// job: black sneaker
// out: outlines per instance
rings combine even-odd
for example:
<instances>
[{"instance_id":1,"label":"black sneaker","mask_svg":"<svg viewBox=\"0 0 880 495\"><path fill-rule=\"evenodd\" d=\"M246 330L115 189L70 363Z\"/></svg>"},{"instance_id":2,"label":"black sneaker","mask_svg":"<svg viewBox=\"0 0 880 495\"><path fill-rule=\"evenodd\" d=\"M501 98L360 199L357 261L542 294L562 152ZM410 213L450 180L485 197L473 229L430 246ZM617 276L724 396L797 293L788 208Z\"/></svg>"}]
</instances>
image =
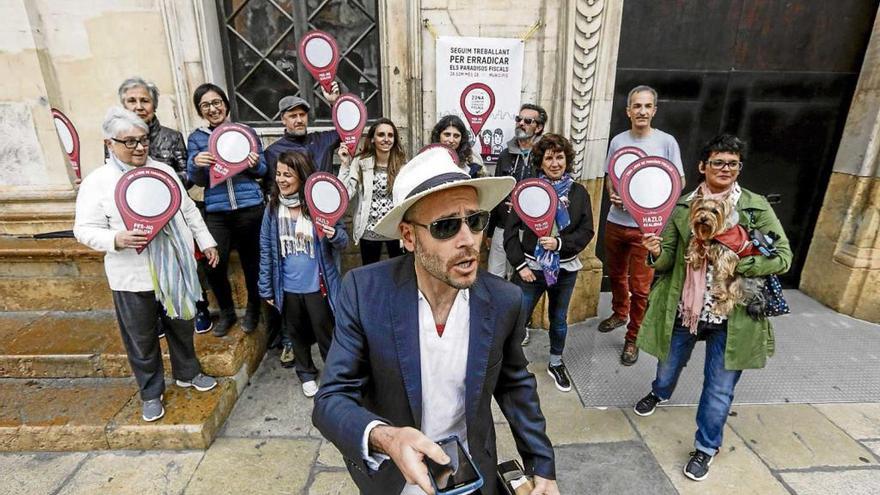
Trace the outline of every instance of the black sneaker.
<instances>
[{"instance_id":1,"label":"black sneaker","mask_svg":"<svg viewBox=\"0 0 880 495\"><path fill-rule=\"evenodd\" d=\"M649 416L653 414L658 404L665 402L667 401L658 397L651 392L639 401L634 407L634 412L640 416Z\"/></svg>"},{"instance_id":2,"label":"black sneaker","mask_svg":"<svg viewBox=\"0 0 880 495\"><path fill-rule=\"evenodd\" d=\"M222 337L226 335L237 320L237 318L234 309L221 310L218 320L212 331L213 335L218 337Z\"/></svg>"},{"instance_id":3,"label":"black sneaker","mask_svg":"<svg viewBox=\"0 0 880 495\"><path fill-rule=\"evenodd\" d=\"M249 334L255 331L259 322L260 316L260 306L259 303L254 305L249 304L247 308L241 324L241 327L244 333Z\"/></svg>"},{"instance_id":4,"label":"black sneaker","mask_svg":"<svg viewBox=\"0 0 880 495\"><path fill-rule=\"evenodd\" d=\"M563 392L569 392L571 389L571 382L564 363L557 366L548 365L548 373L554 380L557 389Z\"/></svg>"},{"instance_id":5,"label":"black sneaker","mask_svg":"<svg viewBox=\"0 0 880 495\"><path fill-rule=\"evenodd\" d=\"M715 457L698 450L691 453L691 458L684 468L684 475L689 478L695 481L701 481L706 479L708 475L709 467Z\"/></svg>"}]
</instances>

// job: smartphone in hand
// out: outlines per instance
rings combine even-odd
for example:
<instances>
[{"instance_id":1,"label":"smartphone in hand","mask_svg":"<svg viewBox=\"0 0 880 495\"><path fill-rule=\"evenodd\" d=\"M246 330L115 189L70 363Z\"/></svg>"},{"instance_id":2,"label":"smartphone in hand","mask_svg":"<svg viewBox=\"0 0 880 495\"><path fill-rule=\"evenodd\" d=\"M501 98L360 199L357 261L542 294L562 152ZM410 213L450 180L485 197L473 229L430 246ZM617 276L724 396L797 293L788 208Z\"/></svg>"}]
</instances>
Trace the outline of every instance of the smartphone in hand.
<instances>
[{"instance_id":1,"label":"smartphone in hand","mask_svg":"<svg viewBox=\"0 0 880 495\"><path fill-rule=\"evenodd\" d=\"M454 435L437 442L450 459L450 463L445 465L438 464L429 458L425 458L432 484L437 495L462 495L470 493L482 487L484 482L483 478L470 456L464 449L458 437Z\"/></svg>"}]
</instances>

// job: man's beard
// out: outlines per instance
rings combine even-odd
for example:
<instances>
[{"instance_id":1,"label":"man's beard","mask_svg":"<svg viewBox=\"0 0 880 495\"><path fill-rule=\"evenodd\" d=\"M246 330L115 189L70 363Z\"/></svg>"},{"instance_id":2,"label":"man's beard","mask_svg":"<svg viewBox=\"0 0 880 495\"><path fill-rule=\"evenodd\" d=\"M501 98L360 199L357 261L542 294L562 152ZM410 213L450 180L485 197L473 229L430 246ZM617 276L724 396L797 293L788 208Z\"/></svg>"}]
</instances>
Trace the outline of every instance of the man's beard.
<instances>
[{"instance_id":1,"label":"man's beard","mask_svg":"<svg viewBox=\"0 0 880 495\"><path fill-rule=\"evenodd\" d=\"M306 135L307 133L307 129L296 129L298 130L287 131L292 135L297 137L301 137Z\"/></svg>"},{"instance_id":2,"label":"man's beard","mask_svg":"<svg viewBox=\"0 0 880 495\"><path fill-rule=\"evenodd\" d=\"M524 129L520 128L515 128L515 139L522 140L528 139L533 137L535 133L530 133L530 132Z\"/></svg>"},{"instance_id":3,"label":"man's beard","mask_svg":"<svg viewBox=\"0 0 880 495\"><path fill-rule=\"evenodd\" d=\"M457 281L452 279L450 272L454 265L466 258L474 258L477 263L479 259L479 252L472 248L464 248L455 256L446 263L436 254L429 253L424 250L416 237L414 240L416 261L431 275L435 278L456 289L467 289L476 281L476 277L471 280Z\"/></svg>"}]
</instances>

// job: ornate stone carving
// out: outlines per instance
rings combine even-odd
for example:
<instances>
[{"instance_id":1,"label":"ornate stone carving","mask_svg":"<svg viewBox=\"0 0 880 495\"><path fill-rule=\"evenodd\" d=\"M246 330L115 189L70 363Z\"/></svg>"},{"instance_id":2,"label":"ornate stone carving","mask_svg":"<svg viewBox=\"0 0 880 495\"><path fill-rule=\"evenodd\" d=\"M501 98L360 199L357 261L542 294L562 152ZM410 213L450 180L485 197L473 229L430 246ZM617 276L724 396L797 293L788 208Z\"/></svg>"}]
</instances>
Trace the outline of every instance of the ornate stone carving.
<instances>
[{"instance_id":1,"label":"ornate stone carving","mask_svg":"<svg viewBox=\"0 0 880 495\"><path fill-rule=\"evenodd\" d=\"M574 12L574 32L572 93L571 104L571 121L570 136L576 154L574 176L583 179L591 179L598 175L588 165L588 170L584 170L585 157L591 116L593 112L595 80L598 67L599 49L605 0L576 0Z\"/></svg>"}]
</instances>

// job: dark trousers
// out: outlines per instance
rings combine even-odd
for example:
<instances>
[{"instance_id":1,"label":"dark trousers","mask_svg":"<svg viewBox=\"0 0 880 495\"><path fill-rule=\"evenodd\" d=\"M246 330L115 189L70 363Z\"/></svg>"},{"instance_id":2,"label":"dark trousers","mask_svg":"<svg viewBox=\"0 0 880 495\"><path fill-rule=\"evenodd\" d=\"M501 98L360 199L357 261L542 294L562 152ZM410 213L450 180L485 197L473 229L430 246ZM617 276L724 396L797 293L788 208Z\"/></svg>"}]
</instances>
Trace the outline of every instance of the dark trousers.
<instances>
[{"instance_id":1,"label":"dark trousers","mask_svg":"<svg viewBox=\"0 0 880 495\"><path fill-rule=\"evenodd\" d=\"M284 293L282 330L293 346L295 369L298 377L304 383L316 379L319 374L312 358L311 344L317 341L321 356L325 361L332 341L334 322L328 300L319 292L304 294Z\"/></svg>"},{"instance_id":2,"label":"dark trousers","mask_svg":"<svg viewBox=\"0 0 880 495\"><path fill-rule=\"evenodd\" d=\"M383 244L386 248L389 259L403 254L403 250L398 240L379 241L373 241L361 239L359 245L362 263L363 266L380 261Z\"/></svg>"},{"instance_id":3,"label":"dark trousers","mask_svg":"<svg viewBox=\"0 0 880 495\"><path fill-rule=\"evenodd\" d=\"M206 218L206 225L217 244L220 260L215 268L208 267L207 274L210 287L214 292L221 310L234 310L231 287L228 277L228 268L230 251L233 247L238 251L246 282L249 307L259 310L260 301L257 284L259 275L259 240L263 211L262 205L226 212L208 212Z\"/></svg>"},{"instance_id":4,"label":"dark trousers","mask_svg":"<svg viewBox=\"0 0 880 495\"><path fill-rule=\"evenodd\" d=\"M112 291L119 329L129 362L140 390L141 397L144 401L158 398L165 390L164 369L159 340L156 329L156 317L159 305L153 291L139 292ZM162 320L166 330L166 341L169 348L173 378L188 382L201 371L196 355L193 342L193 320L172 319L163 314Z\"/></svg>"},{"instance_id":5,"label":"dark trousers","mask_svg":"<svg viewBox=\"0 0 880 495\"><path fill-rule=\"evenodd\" d=\"M522 303L526 309L527 315L531 316L541 296L547 291L548 297L548 314L550 322L549 336L550 340L550 355L562 356L564 350L567 333L567 316L569 305L577 279L578 272L559 269L557 281L553 286L548 286L543 272L532 270L536 280L532 282L524 282L516 271L512 281L521 288L523 293L523 299Z\"/></svg>"}]
</instances>

